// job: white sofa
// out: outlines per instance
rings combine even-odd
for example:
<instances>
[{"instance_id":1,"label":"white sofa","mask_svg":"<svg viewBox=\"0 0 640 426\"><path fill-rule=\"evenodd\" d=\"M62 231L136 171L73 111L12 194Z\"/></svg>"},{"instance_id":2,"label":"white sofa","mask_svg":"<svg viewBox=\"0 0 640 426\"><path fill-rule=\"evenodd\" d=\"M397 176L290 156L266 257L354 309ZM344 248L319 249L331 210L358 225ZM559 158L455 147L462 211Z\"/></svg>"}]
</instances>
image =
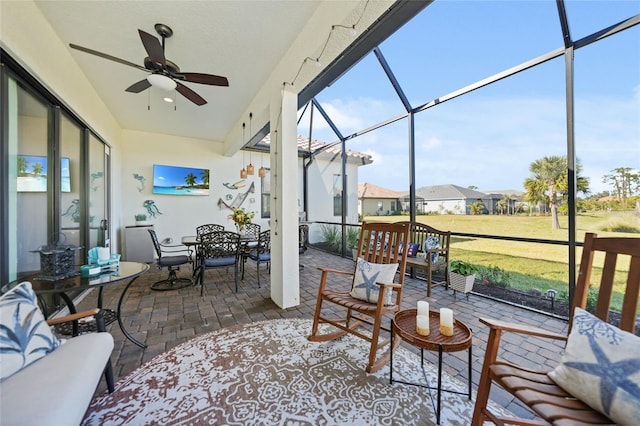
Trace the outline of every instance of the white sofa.
<instances>
[{"instance_id":1,"label":"white sofa","mask_svg":"<svg viewBox=\"0 0 640 426\"><path fill-rule=\"evenodd\" d=\"M21 347L28 356L37 352L43 352L40 343L36 349L18 341L25 342L25 338L15 337L22 332L22 337L28 334L41 336L47 332L50 325L92 315L96 316L99 329L105 330L101 310L95 309L44 322L44 317L38 319L41 329L29 328L29 318L18 318L29 309L24 307L16 314L14 308L18 303L3 305L0 339L2 344L0 355L0 363L3 379L0 383L0 425L5 426L49 425L62 426L80 424L95 392L103 371L107 382L109 392L113 392L113 377L110 358L114 345L113 337L107 332L92 333L70 338L61 344L57 343L38 359L29 361L15 372L10 371L16 360L21 361L20 354L17 350ZM31 309L29 316L42 315L39 309ZM5 313L13 308L15 313Z\"/></svg>"},{"instance_id":2,"label":"white sofa","mask_svg":"<svg viewBox=\"0 0 640 426\"><path fill-rule=\"evenodd\" d=\"M93 333L79 336L68 340L53 352L24 368L0 383L0 425L5 426L46 425L79 425L94 394L97 386L114 346L112 336L108 333Z\"/></svg>"}]
</instances>

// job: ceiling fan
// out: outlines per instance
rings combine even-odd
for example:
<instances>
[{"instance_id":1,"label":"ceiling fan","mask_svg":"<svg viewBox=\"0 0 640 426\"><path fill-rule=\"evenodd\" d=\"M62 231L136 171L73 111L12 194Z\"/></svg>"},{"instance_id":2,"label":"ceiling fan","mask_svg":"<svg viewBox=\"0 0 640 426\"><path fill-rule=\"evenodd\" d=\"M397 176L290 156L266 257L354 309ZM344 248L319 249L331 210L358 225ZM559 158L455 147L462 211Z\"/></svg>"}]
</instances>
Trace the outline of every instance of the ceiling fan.
<instances>
[{"instance_id":1,"label":"ceiling fan","mask_svg":"<svg viewBox=\"0 0 640 426\"><path fill-rule=\"evenodd\" d=\"M91 49L73 44L69 47L126 65L151 73L144 79L133 84L126 89L127 92L139 93L153 86L166 91L174 89L192 102L199 106L203 105L208 102L194 91L181 83L181 81L219 86L230 86L226 77L209 74L186 72L181 72L179 66L165 58L165 39L173 35L173 31L167 24L155 24L155 29L162 39L162 43L154 36L142 30L138 30L142 43L148 55L144 60L144 67L120 58Z\"/></svg>"}]
</instances>

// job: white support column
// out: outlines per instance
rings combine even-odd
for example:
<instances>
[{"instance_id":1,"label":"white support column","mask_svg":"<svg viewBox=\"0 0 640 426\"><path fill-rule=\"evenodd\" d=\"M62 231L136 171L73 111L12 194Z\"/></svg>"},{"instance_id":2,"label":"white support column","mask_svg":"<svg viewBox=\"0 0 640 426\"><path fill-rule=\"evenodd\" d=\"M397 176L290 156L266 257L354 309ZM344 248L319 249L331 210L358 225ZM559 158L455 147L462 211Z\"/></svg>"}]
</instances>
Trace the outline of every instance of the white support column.
<instances>
[{"instance_id":1,"label":"white support column","mask_svg":"<svg viewBox=\"0 0 640 426\"><path fill-rule=\"evenodd\" d=\"M297 119L297 94L281 88L274 96L270 104L271 142L270 162L271 168L271 298L281 309L296 306L300 303L298 242L298 194Z\"/></svg>"}]
</instances>

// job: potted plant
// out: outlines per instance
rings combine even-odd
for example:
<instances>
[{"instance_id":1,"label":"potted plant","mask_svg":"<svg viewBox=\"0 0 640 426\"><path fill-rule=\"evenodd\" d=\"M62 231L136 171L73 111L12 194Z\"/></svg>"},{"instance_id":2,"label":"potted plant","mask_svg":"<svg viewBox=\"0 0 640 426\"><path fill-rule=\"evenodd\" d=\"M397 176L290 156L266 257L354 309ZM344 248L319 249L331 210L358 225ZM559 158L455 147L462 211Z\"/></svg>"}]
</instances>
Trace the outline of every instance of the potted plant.
<instances>
[{"instance_id":1,"label":"potted plant","mask_svg":"<svg viewBox=\"0 0 640 426\"><path fill-rule=\"evenodd\" d=\"M463 292L468 298L468 293L472 290L478 268L474 265L468 262L460 260L453 260L449 266L449 279L451 288L454 290L454 296L456 291Z\"/></svg>"},{"instance_id":2,"label":"potted plant","mask_svg":"<svg viewBox=\"0 0 640 426\"><path fill-rule=\"evenodd\" d=\"M136 214L135 217L135 222L136 226L143 226L148 224L146 214Z\"/></svg>"},{"instance_id":3,"label":"potted plant","mask_svg":"<svg viewBox=\"0 0 640 426\"><path fill-rule=\"evenodd\" d=\"M244 230L245 225L252 223L253 218L255 213L246 211L242 208L234 208L232 213L228 217L233 220L238 232L238 233L242 234Z\"/></svg>"}]
</instances>

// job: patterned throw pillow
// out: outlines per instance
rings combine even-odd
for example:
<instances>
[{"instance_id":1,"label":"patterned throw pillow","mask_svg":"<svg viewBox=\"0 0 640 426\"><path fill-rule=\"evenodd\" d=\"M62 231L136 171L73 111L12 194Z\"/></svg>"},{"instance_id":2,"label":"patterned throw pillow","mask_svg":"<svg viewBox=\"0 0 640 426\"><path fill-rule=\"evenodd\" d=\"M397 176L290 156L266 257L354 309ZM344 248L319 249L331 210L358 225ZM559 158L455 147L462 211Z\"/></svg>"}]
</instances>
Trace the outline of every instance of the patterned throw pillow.
<instances>
[{"instance_id":1,"label":"patterned throw pillow","mask_svg":"<svg viewBox=\"0 0 640 426\"><path fill-rule=\"evenodd\" d=\"M37 360L43 357L58 347L61 343L52 333L37 305L36 296L29 282L23 282L0 297L0 350L1 364L0 379L4 379Z\"/></svg>"},{"instance_id":2,"label":"patterned throw pillow","mask_svg":"<svg viewBox=\"0 0 640 426\"><path fill-rule=\"evenodd\" d=\"M439 239L436 237L432 236L428 236L425 241L423 251L424 249L425 257L426 260L426 256L427 250L432 249L436 249L440 248ZM435 252L431 253L431 262L432 264L437 262L439 258L439 254L438 252Z\"/></svg>"},{"instance_id":3,"label":"patterned throw pillow","mask_svg":"<svg viewBox=\"0 0 640 426\"><path fill-rule=\"evenodd\" d=\"M621 425L636 425L640 416L640 338L602 321L598 318L586 311L576 307L572 328L561 363L558 367L548 374L550 378L566 391Z\"/></svg>"},{"instance_id":4,"label":"patterned throw pillow","mask_svg":"<svg viewBox=\"0 0 640 426\"><path fill-rule=\"evenodd\" d=\"M352 289L350 293L352 297L372 303L377 303L380 287L375 282L389 283L393 282L399 264L381 264L371 263L359 257L356 263L356 269L353 281ZM390 288L385 295L385 305L393 305L392 299L393 291Z\"/></svg>"},{"instance_id":5,"label":"patterned throw pillow","mask_svg":"<svg viewBox=\"0 0 640 426\"><path fill-rule=\"evenodd\" d=\"M408 246L407 253L407 257L416 257L420 246L418 243L409 243ZM404 243L402 240L399 245L399 249L402 253L402 251L404 247Z\"/></svg>"}]
</instances>

